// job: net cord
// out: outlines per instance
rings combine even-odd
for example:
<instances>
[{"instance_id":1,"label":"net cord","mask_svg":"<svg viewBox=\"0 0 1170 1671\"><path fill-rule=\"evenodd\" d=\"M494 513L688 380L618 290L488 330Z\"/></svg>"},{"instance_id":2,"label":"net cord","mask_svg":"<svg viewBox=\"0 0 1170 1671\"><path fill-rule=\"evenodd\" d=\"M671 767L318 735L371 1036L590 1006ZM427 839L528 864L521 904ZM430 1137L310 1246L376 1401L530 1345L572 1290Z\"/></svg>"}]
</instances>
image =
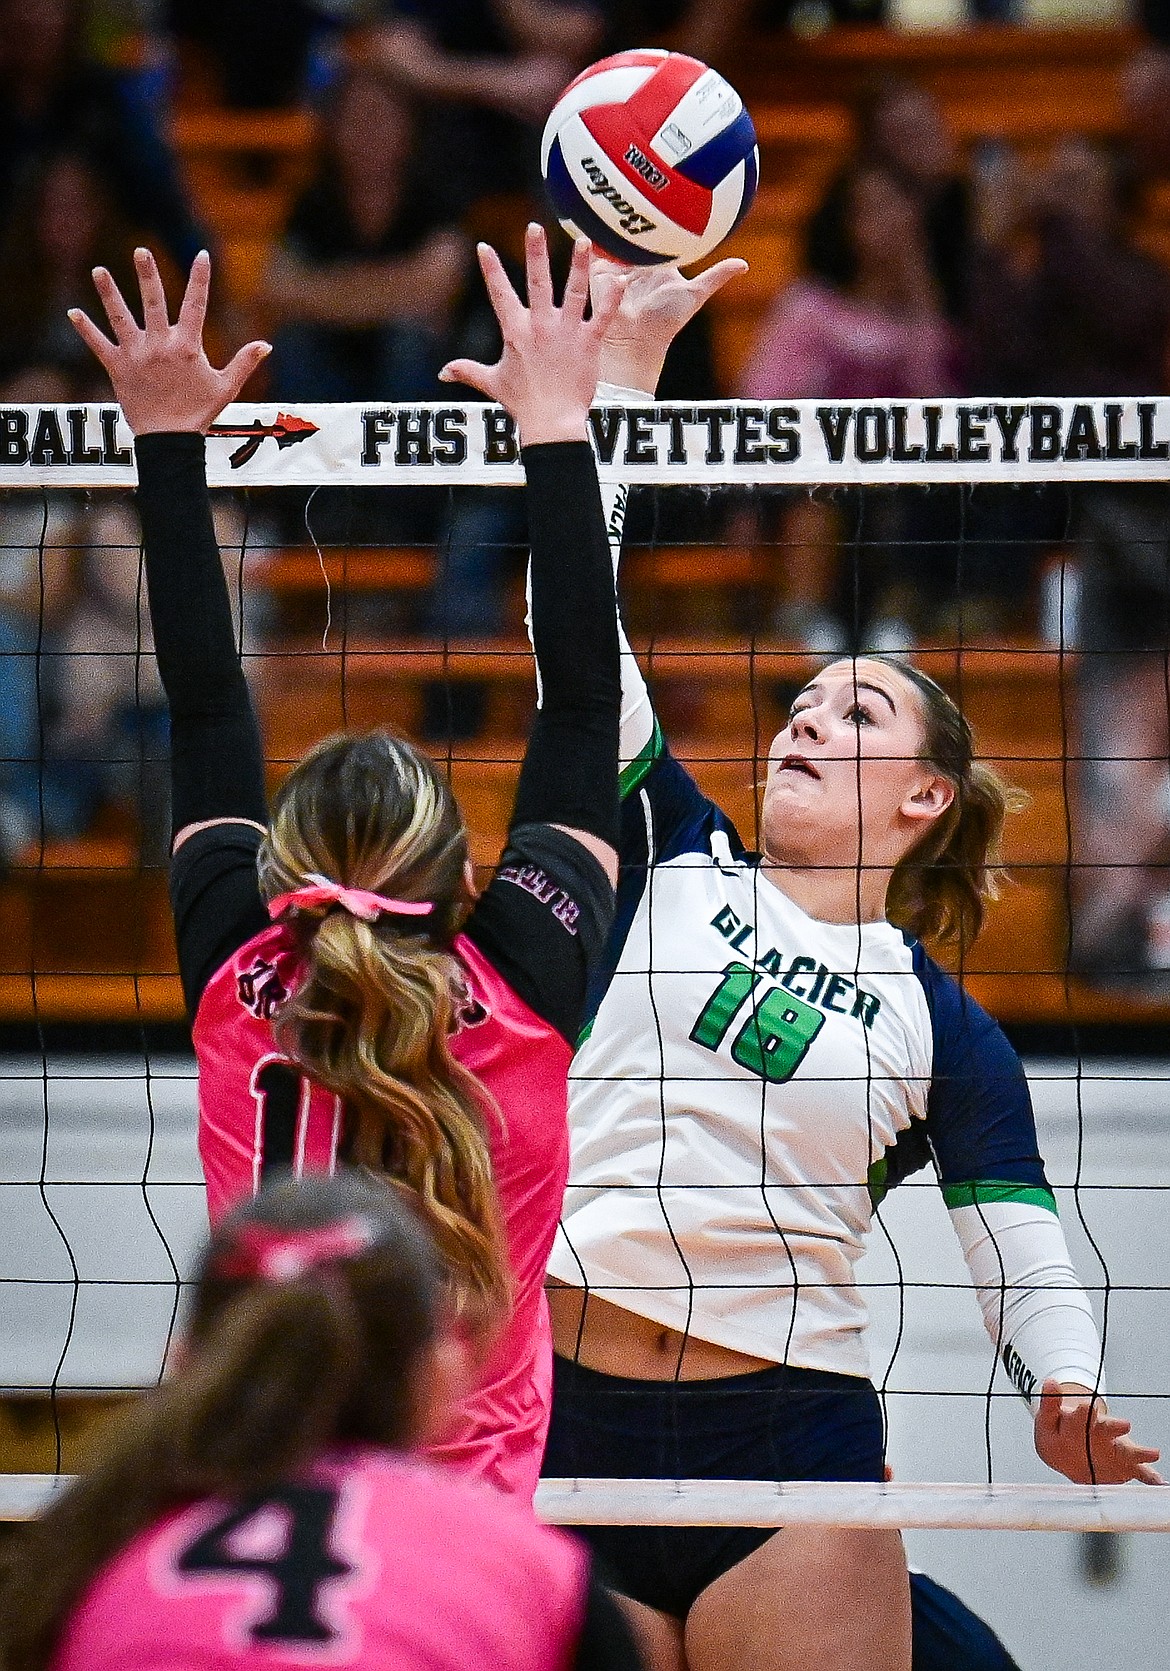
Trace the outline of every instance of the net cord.
<instances>
[{"instance_id":1,"label":"net cord","mask_svg":"<svg viewBox=\"0 0 1170 1671\"><path fill-rule=\"evenodd\" d=\"M767 1527L814 1525L867 1529L1087 1532L1170 1532L1170 1491L1131 1485L1082 1486L1069 1484L1023 1485L914 1482L871 1483L608 1479L547 1479L539 1482L535 1510L545 1522L565 1526L597 1525ZM70 1476L46 1474L0 1475L0 1523L31 1520L73 1482Z\"/></svg>"},{"instance_id":2,"label":"net cord","mask_svg":"<svg viewBox=\"0 0 1170 1671\"><path fill-rule=\"evenodd\" d=\"M1003 482L1164 482L1170 474L1170 398L972 400L705 402L598 406L589 426L604 480L645 486L678 484L867 485ZM211 487L442 485L521 486L524 478L515 431L499 408L474 402L410 404L306 403L292 414L262 403L229 406L208 436L208 477ZM136 481L131 432L117 406L0 407L0 488L128 487ZM259 447L245 456L225 431L243 424L264 426Z\"/></svg>"}]
</instances>

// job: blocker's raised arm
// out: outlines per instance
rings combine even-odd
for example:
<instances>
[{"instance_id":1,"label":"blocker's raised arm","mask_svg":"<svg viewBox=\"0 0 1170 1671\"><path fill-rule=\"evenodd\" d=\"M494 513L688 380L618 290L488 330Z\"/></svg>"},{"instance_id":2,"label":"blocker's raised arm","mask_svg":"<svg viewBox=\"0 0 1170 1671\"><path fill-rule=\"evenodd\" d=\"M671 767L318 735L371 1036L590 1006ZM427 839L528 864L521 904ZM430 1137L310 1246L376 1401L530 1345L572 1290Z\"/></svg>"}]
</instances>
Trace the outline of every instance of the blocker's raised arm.
<instances>
[{"instance_id":1,"label":"blocker's raised arm","mask_svg":"<svg viewBox=\"0 0 1170 1671\"><path fill-rule=\"evenodd\" d=\"M204 463L204 432L270 351L260 340L244 346L221 371L210 364L202 340L209 292L210 263L205 251L195 259L176 322L171 323L158 265L146 249L134 253L142 300L141 326L108 271L96 268L93 278L112 330L112 341L79 309L70 310L70 321L104 367L135 437L147 586L156 653L171 719L172 818L177 845L198 825L241 820L262 825L266 819L263 759L258 729L237 648L228 592L211 518Z\"/></svg>"},{"instance_id":2,"label":"blocker's raised arm","mask_svg":"<svg viewBox=\"0 0 1170 1671\"><path fill-rule=\"evenodd\" d=\"M588 241L577 242L560 307L555 304L544 230L535 223L528 228L526 245L528 305L521 303L493 249L479 245L480 264L503 337L502 355L494 367L462 359L444 367L443 378L465 381L506 406L518 425L526 474L532 558L533 638L542 684L542 701L521 772L512 824L547 823L569 832L601 862L612 882L617 875L618 816L616 789L620 685L614 591L595 462L585 433L595 390L604 335L620 304L625 281L616 280L586 319L590 290Z\"/></svg>"}]
</instances>

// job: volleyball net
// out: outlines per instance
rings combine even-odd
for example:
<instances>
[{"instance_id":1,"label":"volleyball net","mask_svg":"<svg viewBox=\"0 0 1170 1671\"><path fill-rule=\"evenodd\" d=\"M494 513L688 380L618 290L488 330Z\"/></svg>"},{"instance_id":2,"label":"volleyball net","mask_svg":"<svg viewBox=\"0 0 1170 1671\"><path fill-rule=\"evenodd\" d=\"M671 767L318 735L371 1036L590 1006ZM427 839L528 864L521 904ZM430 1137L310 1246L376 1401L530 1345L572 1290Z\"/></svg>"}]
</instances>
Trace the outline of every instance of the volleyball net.
<instances>
[{"instance_id":1,"label":"volleyball net","mask_svg":"<svg viewBox=\"0 0 1170 1671\"><path fill-rule=\"evenodd\" d=\"M1103 1333L1110 1403L1170 1455L1170 1293L1163 1128L1167 1069L1145 1050L1170 1015L1170 508L1170 400L659 404L597 407L590 422L603 483L631 485L623 579L626 620L674 752L756 846L759 779L792 695L836 650L905 650L954 694L974 725L980 755L1029 794L1007 835L1008 886L956 973L1025 1048L1043 1151L1071 1248ZM0 605L7 725L0 757L0 838L8 868L0 890L0 1095L9 1132L0 1166L0 1333L9 1433L47 1411L47 1447L17 1447L27 1474L0 1497L29 1507L68 1464L72 1405L151 1384L160 1376L206 1221L196 1148L193 1066L186 1055L166 896L166 746L141 584L131 439L116 407L0 409ZM533 701L532 656L523 632L524 519L516 433L498 408L457 402L412 406L236 406L212 428L207 458L222 546L274 784L315 740L341 727L386 723L420 740L445 767L466 814L479 867L498 857ZM664 1524L812 1523L1170 1529L1159 1493L1042 1483L1017 1393L994 1359L934 1179L920 1172L883 1202L858 1281L871 1311L870 1358L900 1479L886 1487L599 1481L544 1482L543 1505L553 1518Z\"/></svg>"}]
</instances>

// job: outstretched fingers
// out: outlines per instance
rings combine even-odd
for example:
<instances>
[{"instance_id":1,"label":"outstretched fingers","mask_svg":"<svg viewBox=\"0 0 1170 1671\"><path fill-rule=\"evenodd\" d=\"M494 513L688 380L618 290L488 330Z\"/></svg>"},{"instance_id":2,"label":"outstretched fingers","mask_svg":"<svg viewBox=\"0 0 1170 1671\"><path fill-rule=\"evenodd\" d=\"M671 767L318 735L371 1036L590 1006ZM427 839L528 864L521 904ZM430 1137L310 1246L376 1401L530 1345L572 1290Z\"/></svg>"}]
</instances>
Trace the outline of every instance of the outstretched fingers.
<instances>
[{"instance_id":1,"label":"outstretched fingers","mask_svg":"<svg viewBox=\"0 0 1170 1671\"><path fill-rule=\"evenodd\" d=\"M116 342L120 346L126 346L142 334L132 312L113 277L105 267L99 266L93 269L92 277L98 296L101 301Z\"/></svg>"},{"instance_id":2,"label":"outstretched fingers","mask_svg":"<svg viewBox=\"0 0 1170 1671\"><path fill-rule=\"evenodd\" d=\"M564 288L562 303L562 314L576 325L583 320L586 306L590 296L590 241L583 236L575 240L569 271ZM607 295L601 305L608 305Z\"/></svg>"},{"instance_id":3,"label":"outstretched fingers","mask_svg":"<svg viewBox=\"0 0 1170 1671\"><path fill-rule=\"evenodd\" d=\"M477 245L477 255L487 291L505 342L514 341L518 331L523 328L525 310L508 277L497 253L490 245L482 242Z\"/></svg>"},{"instance_id":4,"label":"outstretched fingers","mask_svg":"<svg viewBox=\"0 0 1170 1671\"><path fill-rule=\"evenodd\" d=\"M112 369L118 345L110 340L93 322L84 311L78 308L68 309L67 317L81 339L94 355L108 374Z\"/></svg>"},{"instance_id":5,"label":"outstretched fingers","mask_svg":"<svg viewBox=\"0 0 1170 1671\"><path fill-rule=\"evenodd\" d=\"M144 323L148 333L168 330L170 324L165 293L156 260L148 249L139 246L134 253L135 268L138 277L143 306Z\"/></svg>"},{"instance_id":6,"label":"outstretched fingers","mask_svg":"<svg viewBox=\"0 0 1170 1671\"><path fill-rule=\"evenodd\" d=\"M529 310L534 313L549 314L555 306L545 230L538 222L532 221L527 224L525 241L526 284Z\"/></svg>"},{"instance_id":7,"label":"outstretched fingers","mask_svg":"<svg viewBox=\"0 0 1170 1671\"><path fill-rule=\"evenodd\" d=\"M1130 1437L1131 1425L1127 1419L1110 1414L1101 1400L1087 1401L1086 1395L1068 1395L1057 1382L1047 1381L1043 1386L1037 1420L1037 1442L1045 1459L1068 1477L1082 1482L1119 1483L1135 1480L1154 1486L1166 1483L1154 1467L1160 1456L1158 1449L1140 1444Z\"/></svg>"},{"instance_id":8,"label":"outstretched fingers","mask_svg":"<svg viewBox=\"0 0 1170 1671\"><path fill-rule=\"evenodd\" d=\"M229 404L235 400L247 382L262 362L272 351L271 344L257 339L241 347L220 374L223 383L224 405Z\"/></svg>"},{"instance_id":9,"label":"outstretched fingers","mask_svg":"<svg viewBox=\"0 0 1170 1671\"><path fill-rule=\"evenodd\" d=\"M202 249L196 256L192 265L176 323L181 334L190 341L201 342L209 301L211 264L208 252Z\"/></svg>"},{"instance_id":10,"label":"outstretched fingers","mask_svg":"<svg viewBox=\"0 0 1170 1671\"><path fill-rule=\"evenodd\" d=\"M748 271L748 264L742 258L726 258L693 278L689 287L693 296L697 297L699 306L703 305L732 279Z\"/></svg>"}]
</instances>

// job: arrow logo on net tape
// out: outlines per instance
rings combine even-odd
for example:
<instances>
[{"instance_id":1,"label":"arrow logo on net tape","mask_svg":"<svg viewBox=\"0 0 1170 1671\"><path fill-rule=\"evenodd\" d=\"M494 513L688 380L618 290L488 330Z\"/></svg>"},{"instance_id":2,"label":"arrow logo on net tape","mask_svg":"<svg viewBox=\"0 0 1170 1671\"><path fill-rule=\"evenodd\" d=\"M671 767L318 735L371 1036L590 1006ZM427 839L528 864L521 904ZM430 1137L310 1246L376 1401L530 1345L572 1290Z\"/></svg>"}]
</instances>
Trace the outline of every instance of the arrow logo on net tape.
<instances>
[{"instance_id":1,"label":"arrow logo on net tape","mask_svg":"<svg viewBox=\"0 0 1170 1671\"><path fill-rule=\"evenodd\" d=\"M230 454L229 463L234 470L253 459L264 439L275 439L278 449L284 450L317 434L320 426L291 414L279 413L274 423L266 424L257 418L250 424L212 424L207 431L209 436L223 438L241 438L244 442Z\"/></svg>"}]
</instances>

